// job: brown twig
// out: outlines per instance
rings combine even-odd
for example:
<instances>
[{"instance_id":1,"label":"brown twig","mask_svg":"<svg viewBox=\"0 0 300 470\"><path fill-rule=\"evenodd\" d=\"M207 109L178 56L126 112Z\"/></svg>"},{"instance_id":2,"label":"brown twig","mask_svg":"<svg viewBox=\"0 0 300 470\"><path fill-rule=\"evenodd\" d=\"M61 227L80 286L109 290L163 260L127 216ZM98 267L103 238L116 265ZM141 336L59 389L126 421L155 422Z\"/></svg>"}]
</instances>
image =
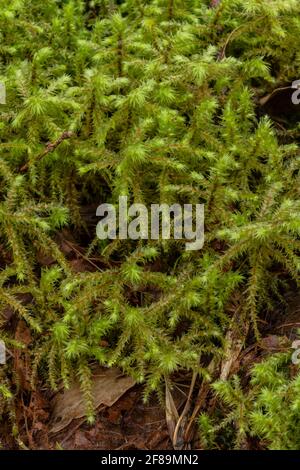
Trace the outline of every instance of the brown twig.
<instances>
[{"instance_id":1,"label":"brown twig","mask_svg":"<svg viewBox=\"0 0 300 470\"><path fill-rule=\"evenodd\" d=\"M185 404L184 408L176 424L176 426L174 432L172 442L173 440L173 447L176 448L176 446L178 438L179 431L190 409L191 404L191 400L197 377L198 373L194 371L192 378L191 384L189 390L188 397Z\"/></svg>"},{"instance_id":2,"label":"brown twig","mask_svg":"<svg viewBox=\"0 0 300 470\"><path fill-rule=\"evenodd\" d=\"M227 56L225 56L226 52L226 49L228 45L236 33L240 32L241 30L246 29L254 23L261 20L265 18L265 16L260 16L251 22L243 24L240 25L231 31L226 40L225 43L220 52L219 55L218 59L221 61L222 60Z\"/></svg>"},{"instance_id":3,"label":"brown twig","mask_svg":"<svg viewBox=\"0 0 300 470\"><path fill-rule=\"evenodd\" d=\"M69 241L65 239L64 242L65 243L79 256L83 258L86 261L92 266L96 268L98 271L103 272L103 270L96 265L93 261L78 250L75 245L70 242Z\"/></svg>"},{"instance_id":4,"label":"brown twig","mask_svg":"<svg viewBox=\"0 0 300 470\"><path fill-rule=\"evenodd\" d=\"M210 388L210 384L203 380L200 387L196 401L195 407L192 414L190 418L184 434L184 441L189 443L192 439L193 434L193 430L195 423L195 419L205 402ZM216 361L213 359L208 366L208 370L210 374L213 374L216 368Z\"/></svg>"},{"instance_id":5,"label":"brown twig","mask_svg":"<svg viewBox=\"0 0 300 470\"><path fill-rule=\"evenodd\" d=\"M275 329L278 329L286 327L300 325L300 322L293 322L289 323L286 323L276 327Z\"/></svg>"},{"instance_id":6,"label":"brown twig","mask_svg":"<svg viewBox=\"0 0 300 470\"><path fill-rule=\"evenodd\" d=\"M41 160L42 158L48 154L53 152L63 141L70 138L74 136L74 133L71 131L64 131L56 141L47 143L45 148L44 149L34 160L35 161ZM29 164L27 163L21 167L20 171L23 172L27 171Z\"/></svg>"},{"instance_id":7,"label":"brown twig","mask_svg":"<svg viewBox=\"0 0 300 470\"><path fill-rule=\"evenodd\" d=\"M277 88L274 90L269 94L263 97L259 100L259 104L262 106L264 106L276 93L280 91L284 91L289 89L293 89L293 87L291 86L284 86L286 87L281 87Z\"/></svg>"}]
</instances>

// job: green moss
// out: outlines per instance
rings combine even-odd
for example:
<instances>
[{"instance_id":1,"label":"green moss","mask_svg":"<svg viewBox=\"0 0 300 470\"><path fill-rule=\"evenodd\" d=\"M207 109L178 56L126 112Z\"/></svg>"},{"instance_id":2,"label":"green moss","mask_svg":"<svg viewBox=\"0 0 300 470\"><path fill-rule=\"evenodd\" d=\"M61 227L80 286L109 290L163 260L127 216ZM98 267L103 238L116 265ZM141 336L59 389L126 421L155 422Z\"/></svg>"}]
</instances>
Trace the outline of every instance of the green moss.
<instances>
[{"instance_id":1,"label":"green moss","mask_svg":"<svg viewBox=\"0 0 300 470\"><path fill-rule=\"evenodd\" d=\"M258 104L260 98L280 86L298 79L300 55L296 48L300 32L300 5L298 0L222 0L215 8L207 1L80 1L0 0L0 82L5 83L7 92L6 104L0 104L0 235L4 253L0 278L0 301L2 310L9 306L27 323L33 338L30 347L32 387L38 377L54 389L62 379L66 387L74 376L79 376L87 403L87 416L92 417L90 390L90 362L95 361L110 366L115 364L146 386L146 394L159 389L165 377L181 369L209 375L203 357L222 358L233 305L239 309L241 319L258 338L260 334L259 319L265 317L290 285L299 284L299 235L300 227L298 122L288 121L286 129L263 114ZM120 195L126 195L131 203L205 203L206 237L203 250L186 253L184 241L97 241L96 225L91 227L83 216L84 208L105 202L116 203ZM57 234L64 227L72 231L88 256L99 258L93 272L74 273L70 262L57 245ZM28 292L33 300L25 306L16 296ZM51 257L52 267L41 266L40 253ZM7 396L6 378L1 387Z\"/></svg>"}]
</instances>

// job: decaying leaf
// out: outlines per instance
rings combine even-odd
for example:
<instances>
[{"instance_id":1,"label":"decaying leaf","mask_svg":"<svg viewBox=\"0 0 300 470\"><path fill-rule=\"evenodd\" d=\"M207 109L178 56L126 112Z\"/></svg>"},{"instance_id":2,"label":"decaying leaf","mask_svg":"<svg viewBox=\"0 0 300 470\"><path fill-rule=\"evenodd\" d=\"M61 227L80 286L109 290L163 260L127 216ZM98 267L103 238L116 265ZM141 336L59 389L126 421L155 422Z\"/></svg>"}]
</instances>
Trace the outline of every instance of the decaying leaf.
<instances>
[{"instance_id":1,"label":"decaying leaf","mask_svg":"<svg viewBox=\"0 0 300 470\"><path fill-rule=\"evenodd\" d=\"M25 390L30 391L31 389L30 381L31 373L31 367L30 356L28 348L32 340L30 329L27 325L23 320L19 320L16 329L15 336L15 340L19 343L25 345L24 349L21 350L17 348L14 349L13 361L13 365L16 375L19 386Z\"/></svg>"},{"instance_id":2,"label":"decaying leaf","mask_svg":"<svg viewBox=\"0 0 300 470\"><path fill-rule=\"evenodd\" d=\"M166 402L166 420L170 437L173 442L173 440L174 433L179 417L179 415L175 405L175 403L169 388L168 384L166 382L166 390L165 394Z\"/></svg>"},{"instance_id":3,"label":"decaying leaf","mask_svg":"<svg viewBox=\"0 0 300 470\"><path fill-rule=\"evenodd\" d=\"M123 375L121 371L117 368L101 368L96 371L93 376L93 387L92 391L94 399L95 410L106 406L110 407L128 390L135 385L134 380L130 377ZM60 431L70 424L74 420L80 418L84 418L86 410L86 406L84 400L79 384L75 383L70 389L58 393L55 397L52 404L52 412L50 430L51 433L56 433Z\"/></svg>"}]
</instances>

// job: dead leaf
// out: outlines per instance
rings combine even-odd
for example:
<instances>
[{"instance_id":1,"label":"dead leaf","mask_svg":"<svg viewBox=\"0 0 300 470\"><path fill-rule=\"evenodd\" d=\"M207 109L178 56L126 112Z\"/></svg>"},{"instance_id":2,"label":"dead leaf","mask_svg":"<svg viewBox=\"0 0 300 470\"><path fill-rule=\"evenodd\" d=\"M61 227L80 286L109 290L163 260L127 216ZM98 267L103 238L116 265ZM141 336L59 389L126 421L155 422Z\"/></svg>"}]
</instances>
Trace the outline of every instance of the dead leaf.
<instances>
[{"instance_id":1,"label":"dead leaf","mask_svg":"<svg viewBox=\"0 0 300 470\"><path fill-rule=\"evenodd\" d=\"M75 435L74 444L75 448L78 449L87 449L91 447L91 443L87 437L86 438L85 433L79 430L77 430Z\"/></svg>"},{"instance_id":2,"label":"dead leaf","mask_svg":"<svg viewBox=\"0 0 300 470\"><path fill-rule=\"evenodd\" d=\"M15 334L15 340L20 342L27 346L31 343L31 335L30 330L27 326L25 322L22 320L20 320L17 325L16 331Z\"/></svg>"},{"instance_id":3,"label":"dead leaf","mask_svg":"<svg viewBox=\"0 0 300 470\"><path fill-rule=\"evenodd\" d=\"M179 415L175 405L175 403L171 393L168 385L166 381L166 391L165 395L166 401L166 420L169 433L171 440L172 442L173 440L174 433L179 417Z\"/></svg>"},{"instance_id":4,"label":"dead leaf","mask_svg":"<svg viewBox=\"0 0 300 470\"><path fill-rule=\"evenodd\" d=\"M280 350L281 346L281 344L280 337L276 335L269 335L269 336L262 338L259 344L259 345L262 349L269 350Z\"/></svg>"},{"instance_id":5,"label":"dead leaf","mask_svg":"<svg viewBox=\"0 0 300 470\"><path fill-rule=\"evenodd\" d=\"M274 90L269 94L263 97L259 101L260 105L264 111L266 113L273 119L277 122L281 122L286 123L286 121L290 119L298 121L300 113L300 105L294 104L292 100L292 96L296 89L291 85L287 86L283 86Z\"/></svg>"},{"instance_id":6,"label":"dead leaf","mask_svg":"<svg viewBox=\"0 0 300 470\"><path fill-rule=\"evenodd\" d=\"M101 368L93 375L93 386L92 391L94 399L94 403L95 409L106 406L111 407L124 393L135 385L135 381L130 377L123 375L119 369L115 368ZM80 389L80 385L76 383L71 388L60 393L56 396L53 402L53 409L50 426L50 433L57 433L69 425L73 420L85 417L86 407L82 393Z\"/></svg>"},{"instance_id":7,"label":"dead leaf","mask_svg":"<svg viewBox=\"0 0 300 470\"><path fill-rule=\"evenodd\" d=\"M28 391L31 390L30 380L31 372L31 368L30 357L27 346L29 346L32 340L30 330L26 324L23 320L19 320L16 329L15 336L15 340L21 343L26 346L23 351L15 347L13 357L13 366L17 376L19 384L21 388Z\"/></svg>"},{"instance_id":8,"label":"dead leaf","mask_svg":"<svg viewBox=\"0 0 300 470\"><path fill-rule=\"evenodd\" d=\"M122 420L123 420L125 415L130 419L131 419L131 411L133 410L135 402L136 402L136 393L134 392L130 392L117 403L114 407L110 407L107 411L107 418L110 423L115 424L121 424Z\"/></svg>"}]
</instances>

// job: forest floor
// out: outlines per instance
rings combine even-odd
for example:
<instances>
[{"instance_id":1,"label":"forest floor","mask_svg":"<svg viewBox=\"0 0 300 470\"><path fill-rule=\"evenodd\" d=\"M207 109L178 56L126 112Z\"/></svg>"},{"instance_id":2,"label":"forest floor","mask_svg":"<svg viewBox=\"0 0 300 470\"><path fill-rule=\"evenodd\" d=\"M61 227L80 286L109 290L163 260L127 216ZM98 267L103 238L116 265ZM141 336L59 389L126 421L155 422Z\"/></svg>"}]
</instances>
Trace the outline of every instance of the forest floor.
<instances>
[{"instance_id":1,"label":"forest floor","mask_svg":"<svg viewBox=\"0 0 300 470\"><path fill-rule=\"evenodd\" d=\"M171 438L178 418L189 400L189 408L186 417L186 428L201 399L201 381L197 379L191 391L192 376L186 372L178 373L171 380L172 385L170 393L172 403L168 411L168 404L159 401L154 394L146 404L143 400L143 386L135 384L132 379L121 374L119 369L111 369L95 367L95 406L97 410L93 425L86 422L83 398L78 386L71 385L70 390L52 392L39 383L34 391L30 384L30 359L26 352L13 352L12 358L14 370L18 371L20 389L15 412L19 430L19 439L17 443L11 434L10 422L0 423L1 449L25 448L30 449L86 449L103 450L107 449L126 450L132 449L155 450L173 449ZM285 309L282 305L267 318L261 328L262 336L260 341L250 338L245 348L231 366L231 374L239 371L246 380L252 366L271 353L289 350L293 341L299 337L297 331L300 326L300 295L292 288L286 296L286 304ZM67 257L75 272L97 269L97 259L91 262L82 256L83 250L69 234L64 230L59 237L60 247ZM6 325L14 331L15 338L30 346L31 340L30 331L25 322L12 316ZM194 420L189 440L182 448L189 449L201 449L198 431ZM200 409L210 413L216 405L208 391ZM43 265L49 265L54 261L45 257L38 260ZM249 449L257 449L257 443L253 441L247 443ZM171 415L175 404L177 416Z\"/></svg>"}]
</instances>

